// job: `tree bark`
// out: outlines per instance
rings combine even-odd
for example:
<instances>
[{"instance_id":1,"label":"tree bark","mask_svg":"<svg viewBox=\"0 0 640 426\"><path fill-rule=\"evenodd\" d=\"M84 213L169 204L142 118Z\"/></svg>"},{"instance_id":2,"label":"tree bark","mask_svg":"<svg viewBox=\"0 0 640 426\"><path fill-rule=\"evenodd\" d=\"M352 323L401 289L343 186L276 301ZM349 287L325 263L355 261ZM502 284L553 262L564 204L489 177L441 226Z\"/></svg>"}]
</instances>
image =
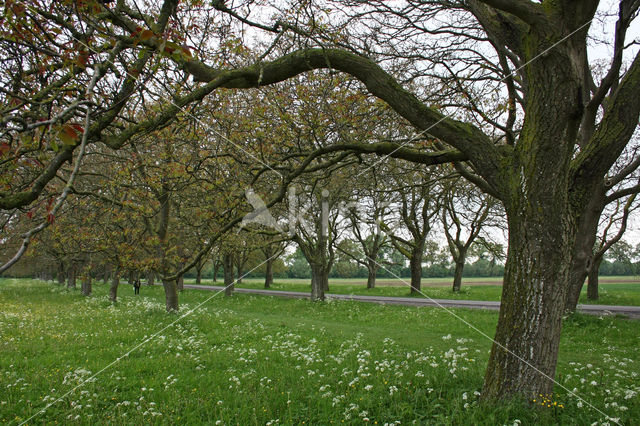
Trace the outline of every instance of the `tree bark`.
<instances>
[{"instance_id":1,"label":"tree bark","mask_svg":"<svg viewBox=\"0 0 640 426\"><path fill-rule=\"evenodd\" d=\"M411 284L411 293L413 294L420 293L421 288L422 268L422 260L423 254L421 248L413 248L411 254L410 262Z\"/></svg>"},{"instance_id":2,"label":"tree bark","mask_svg":"<svg viewBox=\"0 0 640 426\"><path fill-rule=\"evenodd\" d=\"M225 296L232 296L234 289L234 269L233 256L230 254L225 254L223 258L224 283L225 291Z\"/></svg>"},{"instance_id":3,"label":"tree bark","mask_svg":"<svg viewBox=\"0 0 640 426\"><path fill-rule=\"evenodd\" d=\"M202 280L202 272L203 266L200 266L200 268L196 268L196 284L199 285L201 284Z\"/></svg>"},{"instance_id":4,"label":"tree bark","mask_svg":"<svg viewBox=\"0 0 640 426\"><path fill-rule=\"evenodd\" d=\"M368 278L367 279L367 289L371 289L375 288L377 273L378 266L377 265L373 260L369 260L367 263Z\"/></svg>"},{"instance_id":5,"label":"tree bark","mask_svg":"<svg viewBox=\"0 0 640 426\"><path fill-rule=\"evenodd\" d=\"M242 279L243 277L242 273L243 265L239 262L238 261L236 265L237 271L237 277L238 277L236 282L238 283L242 283ZM237 255L237 257L240 257L242 255Z\"/></svg>"},{"instance_id":6,"label":"tree bark","mask_svg":"<svg viewBox=\"0 0 640 426\"><path fill-rule=\"evenodd\" d=\"M165 293L166 311L170 313L178 311L179 307L178 303L178 299L177 282L173 280L163 280L163 285Z\"/></svg>"},{"instance_id":7,"label":"tree bark","mask_svg":"<svg viewBox=\"0 0 640 426\"><path fill-rule=\"evenodd\" d=\"M462 262L458 259L456 259L455 266L454 274L453 287L452 288L453 292L459 292L461 288L462 279L463 275L463 272L465 264L464 259Z\"/></svg>"},{"instance_id":8,"label":"tree bark","mask_svg":"<svg viewBox=\"0 0 640 426\"><path fill-rule=\"evenodd\" d=\"M485 377L483 397L487 399L511 397L516 394L531 397L540 394L551 394L553 390L561 329L561 323L565 299L572 241L567 226L563 221L543 222L511 217L509 221L509 249L506 265L501 307L496 334ZM536 221L538 226L532 226Z\"/></svg>"},{"instance_id":9,"label":"tree bark","mask_svg":"<svg viewBox=\"0 0 640 426\"><path fill-rule=\"evenodd\" d=\"M265 280L264 287L265 288L267 289L271 287L273 283L273 261L270 257L266 262L265 276Z\"/></svg>"},{"instance_id":10,"label":"tree bark","mask_svg":"<svg viewBox=\"0 0 640 426\"><path fill-rule=\"evenodd\" d=\"M119 284L120 276L120 272L118 268L117 268L113 271L112 276L112 278L109 290L109 299L112 303L116 303L117 301L117 292Z\"/></svg>"},{"instance_id":11,"label":"tree bark","mask_svg":"<svg viewBox=\"0 0 640 426\"><path fill-rule=\"evenodd\" d=\"M69 265L67 273L67 288L76 288L76 267L75 263L71 262Z\"/></svg>"},{"instance_id":12,"label":"tree bark","mask_svg":"<svg viewBox=\"0 0 640 426\"><path fill-rule=\"evenodd\" d=\"M92 280L90 276L87 276L82 279L81 291L83 295L87 296L91 295L92 291Z\"/></svg>"},{"instance_id":13,"label":"tree bark","mask_svg":"<svg viewBox=\"0 0 640 426\"><path fill-rule=\"evenodd\" d=\"M180 292L184 291L184 276L182 275L181 274L177 281L177 290L181 291Z\"/></svg>"},{"instance_id":14,"label":"tree bark","mask_svg":"<svg viewBox=\"0 0 640 426\"><path fill-rule=\"evenodd\" d=\"M60 285L64 285L65 279L65 273L64 264L63 262L59 262L58 265L57 274L57 278L58 282Z\"/></svg>"},{"instance_id":15,"label":"tree bark","mask_svg":"<svg viewBox=\"0 0 640 426\"><path fill-rule=\"evenodd\" d=\"M311 301L325 301L325 286L328 286L328 273L324 265L320 264L311 264L312 277L311 284Z\"/></svg>"},{"instance_id":16,"label":"tree bark","mask_svg":"<svg viewBox=\"0 0 640 426\"><path fill-rule=\"evenodd\" d=\"M599 221L600 217L605 205L605 190L604 186L600 184L596 188L578 219L576 236L571 261L571 267L569 275L569 285L565 306L565 312L570 313L575 312L583 285L589 273L589 265L593 263L593 249L596 241Z\"/></svg>"},{"instance_id":17,"label":"tree bark","mask_svg":"<svg viewBox=\"0 0 640 426\"><path fill-rule=\"evenodd\" d=\"M103 273L103 283L106 284L108 283L110 276L110 268L106 265L105 265Z\"/></svg>"},{"instance_id":18,"label":"tree bark","mask_svg":"<svg viewBox=\"0 0 640 426\"><path fill-rule=\"evenodd\" d=\"M147 285L151 286L155 285L155 272L153 271L149 271L147 277Z\"/></svg>"},{"instance_id":19,"label":"tree bark","mask_svg":"<svg viewBox=\"0 0 640 426\"><path fill-rule=\"evenodd\" d=\"M603 257L602 256L595 258L590 266L588 274L587 297L590 300L597 300L599 297L599 270Z\"/></svg>"}]
</instances>

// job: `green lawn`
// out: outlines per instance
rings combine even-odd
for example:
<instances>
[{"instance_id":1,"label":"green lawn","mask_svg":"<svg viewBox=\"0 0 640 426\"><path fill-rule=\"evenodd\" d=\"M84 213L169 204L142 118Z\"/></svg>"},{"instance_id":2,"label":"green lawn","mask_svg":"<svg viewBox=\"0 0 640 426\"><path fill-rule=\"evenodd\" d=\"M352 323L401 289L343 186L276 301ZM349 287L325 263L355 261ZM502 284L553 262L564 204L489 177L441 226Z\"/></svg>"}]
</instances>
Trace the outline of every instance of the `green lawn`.
<instances>
[{"instance_id":1,"label":"green lawn","mask_svg":"<svg viewBox=\"0 0 640 426\"><path fill-rule=\"evenodd\" d=\"M442 278L432 279L422 279L422 292L431 298L448 299L500 301L501 295L501 278L465 278L460 293L454 293L448 283L451 279ZM586 298L586 285L583 289L579 303L611 305L631 305L640 306L640 279L633 277L602 277L601 280L606 281L599 286L600 299L592 301ZM409 279L404 280L396 279L381 279L379 285L373 289L366 289L366 280L360 279L330 279L330 292L340 294L388 296L408 297L412 296L409 291ZM310 280L296 279L282 279L275 281L271 289L276 290L306 292L310 292ZM244 281L236 287L251 288L264 288L262 279L251 278ZM202 284L212 284L212 280L205 280ZM194 280L186 280L185 283L194 283ZM420 294L412 297L425 297ZM627 282L634 279L636 282Z\"/></svg>"},{"instance_id":2,"label":"green lawn","mask_svg":"<svg viewBox=\"0 0 640 426\"><path fill-rule=\"evenodd\" d=\"M627 425L640 417L639 348L638 321L577 315L565 321L557 378L564 387L572 389L587 402L582 402L558 386L550 407L531 408L528 400L495 406L477 403L491 342L468 325L492 336L497 319L496 312L456 309L457 318L440 309L377 305L343 301L323 303L238 294L230 298L211 292L188 290L181 294L181 314L210 298L204 305L186 318L165 314L162 287L143 287L141 296L134 296L131 286L121 286L119 303L113 307L106 299L106 286L94 285L94 295L88 298L48 282L3 279L0 288L0 424L19 424L99 371L100 375L78 387L28 424L239 424L307 424L370 423L487 424L588 424L607 420L601 411ZM123 355L150 336L154 337L124 358Z\"/></svg>"}]
</instances>

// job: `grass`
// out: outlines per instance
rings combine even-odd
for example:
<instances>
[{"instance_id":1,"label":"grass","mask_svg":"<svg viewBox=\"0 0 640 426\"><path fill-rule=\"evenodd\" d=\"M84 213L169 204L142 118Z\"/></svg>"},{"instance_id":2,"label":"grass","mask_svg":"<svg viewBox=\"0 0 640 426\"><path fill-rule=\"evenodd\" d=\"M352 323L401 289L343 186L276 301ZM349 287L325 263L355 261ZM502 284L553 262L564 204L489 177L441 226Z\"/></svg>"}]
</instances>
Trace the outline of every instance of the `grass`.
<instances>
[{"instance_id":1,"label":"grass","mask_svg":"<svg viewBox=\"0 0 640 426\"><path fill-rule=\"evenodd\" d=\"M451 279L442 278L432 279L422 279L422 292L431 298L442 299L500 301L502 291L501 278L465 278L460 292L453 293L448 283ZM620 305L627 305L640 306L640 279L633 282L627 282L635 277L602 277L606 282L599 284L599 290L600 296L598 300L588 300L586 296L586 285L583 289L579 302L585 304ZM330 279L330 292L340 294L407 297L425 297L419 294L412 295L407 284L398 279L381 279L379 285L373 289L366 289L366 280L360 279ZM275 281L270 290L283 291L294 291L306 293L310 291L310 281L302 279L281 279ZM236 287L264 289L263 279L250 278L245 280ZM202 283L209 285L213 284L211 280L206 280ZM186 284L193 284L195 280L186 280Z\"/></svg>"},{"instance_id":2,"label":"grass","mask_svg":"<svg viewBox=\"0 0 640 426\"><path fill-rule=\"evenodd\" d=\"M55 400L63 397L28 424L254 424L406 424L415 421L420 424L533 424L588 424L607 421L605 416L558 387L548 403L533 410L530 401L514 401L497 406L477 402L491 342L443 310L337 301L324 303L237 294L228 299L219 294L186 318L165 314L162 289L143 287L141 296L134 296L130 286L121 286L119 303L113 307L106 299L106 286L95 284L93 297L84 297L78 292L40 281L0 279L0 424L19 424ZM575 315L565 322L557 377L562 384L622 424L631 424L640 417L639 355L640 347L636 321ZM456 309L456 314L489 335L494 335L497 313ZM181 313L185 313L214 293L190 290L181 294ZM105 370L112 362L156 332L150 341ZM103 369L100 375L64 396L70 390Z\"/></svg>"}]
</instances>

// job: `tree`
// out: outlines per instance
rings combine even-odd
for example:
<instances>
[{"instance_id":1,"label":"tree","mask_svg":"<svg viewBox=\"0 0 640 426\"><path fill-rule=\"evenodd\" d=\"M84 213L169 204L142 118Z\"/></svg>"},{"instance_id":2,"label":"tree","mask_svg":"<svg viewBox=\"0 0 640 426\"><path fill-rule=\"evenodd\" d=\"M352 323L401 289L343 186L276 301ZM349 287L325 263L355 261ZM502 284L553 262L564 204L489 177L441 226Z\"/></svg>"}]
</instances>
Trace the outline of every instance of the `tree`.
<instances>
[{"instance_id":1,"label":"tree","mask_svg":"<svg viewBox=\"0 0 640 426\"><path fill-rule=\"evenodd\" d=\"M387 236L381 229L380 224L385 222L386 217L389 213L389 204L386 199L381 180L375 167L371 167L364 179L360 175L355 189L354 200L345 213L349 220L351 231L354 239L359 245L359 250L346 249L340 245L336 248L359 264L367 268L367 289L375 288L376 277L382 260L380 255L383 248L389 241Z\"/></svg>"},{"instance_id":2,"label":"tree","mask_svg":"<svg viewBox=\"0 0 640 426\"><path fill-rule=\"evenodd\" d=\"M280 256L285 253L286 246L285 242L280 239L268 238L264 238L263 244L261 246L260 250L263 254L265 258L265 265L264 274L265 278L264 287L266 289L270 288L273 283L274 270L273 269L274 265Z\"/></svg>"},{"instance_id":3,"label":"tree","mask_svg":"<svg viewBox=\"0 0 640 426\"><path fill-rule=\"evenodd\" d=\"M457 179L445 183L443 206L440 216L450 252L455 265L453 286L452 290L456 293L460 291L464 267L469 249L479 236L488 219L494 203L490 196L484 195L468 184ZM466 232L466 237L463 237L463 232Z\"/></svg>"},{"instance_id":4,"label":"tree","mask_svg":"<svg viewBox=\"0 0 640 426\"><path fill-rule=\"evenodd\" d=\"M631 259L629 254L631 251L631 246L621 239L627 227L628 219L631 211L638 207L634 203L637 194L632 194L625 203L623 208L621 217L616 217L615 213L620 209L621 203L618 201L615 212L613 212L605 225L598 242L594 249L591 262L588 267L588 276L587 297L591 300L597 300L599 296L598 291L600 266L605 255L610 250L614 250L618 253L612 253L615 260L631 265ZM619 222L618 229L616 233L612 236L609 234L616 222Z\"/></svg>"},{"instance_id":5,"label":"tree","mask_svg":"<svg viewBox=\"0 0 640 426\"><path fill-rule=\"evenodd\" d=\"M426 165L455 162L460 174L503 203L509 227L509 248L506 261L502 304L483 389L484 398L503 398L519 394L528 397L552 392L563 315L569 292L569 280L578 237L587 235L585 216L600 188L608 186L607 174L620 157L637 126L640 109L640 55L623 70L626 32L640 5L634 0L620 1L611 65L601 80L593 77L586 52L588 31L599 4L598 0L573 1L485 0L390 3L371 0L343 10L356 16L336 20L342 27L332 33L330 25L310 19L299 20L299 26L285 22L260 24L229 9L222 1L212 4L230 17L271 34L281 49L269 48L254 61L213 61L204 42L199 59L181 49L180 40L161 37L171 17L181 23L186 20L177 0L166 0L158 11L148 11L149 17L123 7L107 11L101 8L107 28L95 27L104 20L85 19L88 29L108 38L97 40L94 47L113 46L112 56L129 58L121 70L144 69L153 55L162 55L175 66L176 85L190 74L196 86L185 94L179 93L161 113L142 120L123 120L119 132L102 132L111 122L107 119L122 112L120 96L106 96L114 102L104 107L105 117L96 121L89 131L94 141L100 139L117 148L138 133L169 123L184 106L200 100L218 88L247 88L270 85L318 68L331 68L351 75L421 132L439 142L430 146L422 145L419 137L407 142L350 143L342 141L318 149L317 156L340 151L389 155ZM48 156L35 181L29 176L3 194L0 207L8 209L26 205L36 199L80 143L70 143L63 154ZM75 21L65 25L72 9L57 1L52 20L66 31L62 38L74 37ZM497 91L507 94L501 110L493 103L488 109L477 95ZM407 69L393 66L402 55L423 63ZM25 74L15 66L2 75L15 77L6 86L22 81ZM427 75L439 81L422 86L430 90L410 92L397 81L414 90ZM20 43L11 43L6 50L13 53L14 64L21 65ZM16 124L14 141L32 129ZM37 17L47 16L48 8L36 3ZM126 100L136 86L127 76L130 88L122 93ZM36 98L37 89L13 98ZM24 121L35 123L42 115L35 114ZM39 26L31 23L14 22L30 29ZM72 83L76 88L86 84L86 78ZM182 25L176 24L171 33L174 37ZM36 46L28 52L49 52ZM104 82L122 81L113 75ZM33 63L47 63L46 58L37 58ZM287 45L298 49L284 54ZM65 51L52 56L65 59ZM128 55L117 55L128 46ZM392 34L395 45L386 44ZM85 100L72 98L68 104Z\"/></svg>"},{"instance_id":6,"label":"tree","mask_svg":"<svg viewBox=\"0 0 640 426\"><path fill-rule=\"evenodd\" d=\"M435 194L437 182L437 175L412 168L399 167L391 172L394 174L394 187L389 192L396 195L398 206L398 227L392 230L387 223L383 228L395 248L409 260L411 279L411 294L420 292L422 273L422 264L427 237L433 226L432 220L438 214L439 202ZM402 236L401 231L406 230L409 236Z\"/></svg>"},{"instance_id":7,"label":"tree","mask_svg":"<svg viewBox=\"0 0 640 426\"><path fill-rule=\"evenodd\" d=\"M508 2L486 0L460 3L480 26L482 37L494 47L500 66L494 68L509 91L510 118L501 127L504 137L496 139L472 123L459 121L442 114L436 106L429 106L403 88L385 71L369 59L341 49L304 49L261 65L225 85L232 87L247 87L274 83L310 69L330 67L349 73L363 82L370 92L384 100L417 128L448 144L453 150L426 155L404 147L383 145L358 147L353 149L407 158L427 164L465 160L472 168L460 165L463 175L502 202L509 226L509 249L506 262L502 302L495 339L488 364L483 393L486 399L510 397L516 394L528 396L552 392L562 320L569 284L569 273L580 217L595 191L626 145L636 127L640 108L640 55L621 77L621 70L624 34L639 5L633 1L621 1L614 60L609 73L597 85L592 79L588 65L586 42L589 24L597 11L598 1L579 2L567 1L536 3L524 0ZM183 69L188 70L199 80L212 81L220 76L220 71L185 64ZM522 125L516 135L512 128L517 113L516 102L521 109ZM428 5L413 7L419 11L428 9ZM453 39L456 31L445 31ZM443 8L450 9L454 6L448 3Z\"/></svg>"}]
</instances>

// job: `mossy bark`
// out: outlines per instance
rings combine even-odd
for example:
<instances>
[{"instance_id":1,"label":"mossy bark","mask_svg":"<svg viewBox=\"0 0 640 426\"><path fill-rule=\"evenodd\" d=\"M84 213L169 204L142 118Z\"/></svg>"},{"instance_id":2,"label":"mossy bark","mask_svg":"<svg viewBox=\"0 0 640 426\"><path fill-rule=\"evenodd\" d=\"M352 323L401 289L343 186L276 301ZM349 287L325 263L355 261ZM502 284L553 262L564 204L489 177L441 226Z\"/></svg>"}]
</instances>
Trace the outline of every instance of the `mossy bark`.
<instances>
[{"instance_id":1,"label":"mossy bark","mask_svg":"<svg viewBox=\"0 0 640 426\"><path fill-rule=\"evenodd\" d=\"M234 289L234 268L233 255L226 253L223 258L223 265L224 281L225 295L230 297L233 293Z\"/></svg>"},{"instance_id":2,"label":"mossy bark","mask_svg":"<svg viewBox=\"0 0 640 426\"><path fill-rule=\"evenodd\" d=\"M91 295L92 291L92 281L91 277L87 276L82 279L81 291L83 295L87 296Z\"/></svg>"},{"instance_id":3,"label":"mossy bark","mask_svg":"<svg viewBox=\"0 0 640 426\"><path fill-rule=\"evenodd\" d=\"M588 300L597 300L599 297L599 270L603 257L599 256L600 257L595 258L590 266L588 274L587 295Z\"/></svg>"},{"instance_id":4,"label":"mossy bark","mask_svg":"<svg viewBox=\"0 0 640 426\"><path fill-rule=\"evenodd\" d=\"M265 275L265 279L264 288L267 289L271 287L273 283L273 261L270 257L266 262Z\"/></svg>"},{"instance_id":5,"label":"mossy bark","mask_svg":"<svg viewBox=\"0 0 640 426\"><path fill-rule=\"evenodd\" d=\"M311 288L311 301L325 301L325 296L326 290L328 287L328 279L329 269L326 264L318 263L314 263L310 265L312 273Z\"/></svg>"},{"instance_id":6,"label":"mossy bark","mask_svg":"<svg viewBox=\"0 0 640 426\"><path fill-rule=\"evenodd\" d=\"M112 303L116 303L117 301L117 293L119 284L120 276L120 272L118 268L116 268L112 273L112 278L109 290L109 299Z\"/></svg>"},{"instance_id":7,"label":"mossy bark","mask_svg":"<svg viewBox=\"0 0 640 426\"><path fill-rule=\"evenodd\" d=\"M411 278L410 283L411 293L416 294L420 293L421 289L422 268L423 250L423 246L419 246L413 248L411 252L410 263L410 270Z\"/></svg>"},{"instance_id":8,"label":"mossy bark","mask_svg":"<svg viewBox=\"0 0 640 426\"><path fill-rule=\"evenodd\" d=\"M173 280L167 280L163 279L163 285L165 293L166 311L170 313L173 312L177 312L179 308L178 299L177 281Z\"/></svg>"},{"instance_id":9,"label":"mossy bark","mask_svg":"<svg viewBox=\"0 0 640 426\"><path fill-rule=\"evenodd\" d=\"M461 262L458 258L455 263L454 277L452 289L453 292L459 292L461 288L464 267L465 265L464 258Z\"/></svg>"}]
</instances>

